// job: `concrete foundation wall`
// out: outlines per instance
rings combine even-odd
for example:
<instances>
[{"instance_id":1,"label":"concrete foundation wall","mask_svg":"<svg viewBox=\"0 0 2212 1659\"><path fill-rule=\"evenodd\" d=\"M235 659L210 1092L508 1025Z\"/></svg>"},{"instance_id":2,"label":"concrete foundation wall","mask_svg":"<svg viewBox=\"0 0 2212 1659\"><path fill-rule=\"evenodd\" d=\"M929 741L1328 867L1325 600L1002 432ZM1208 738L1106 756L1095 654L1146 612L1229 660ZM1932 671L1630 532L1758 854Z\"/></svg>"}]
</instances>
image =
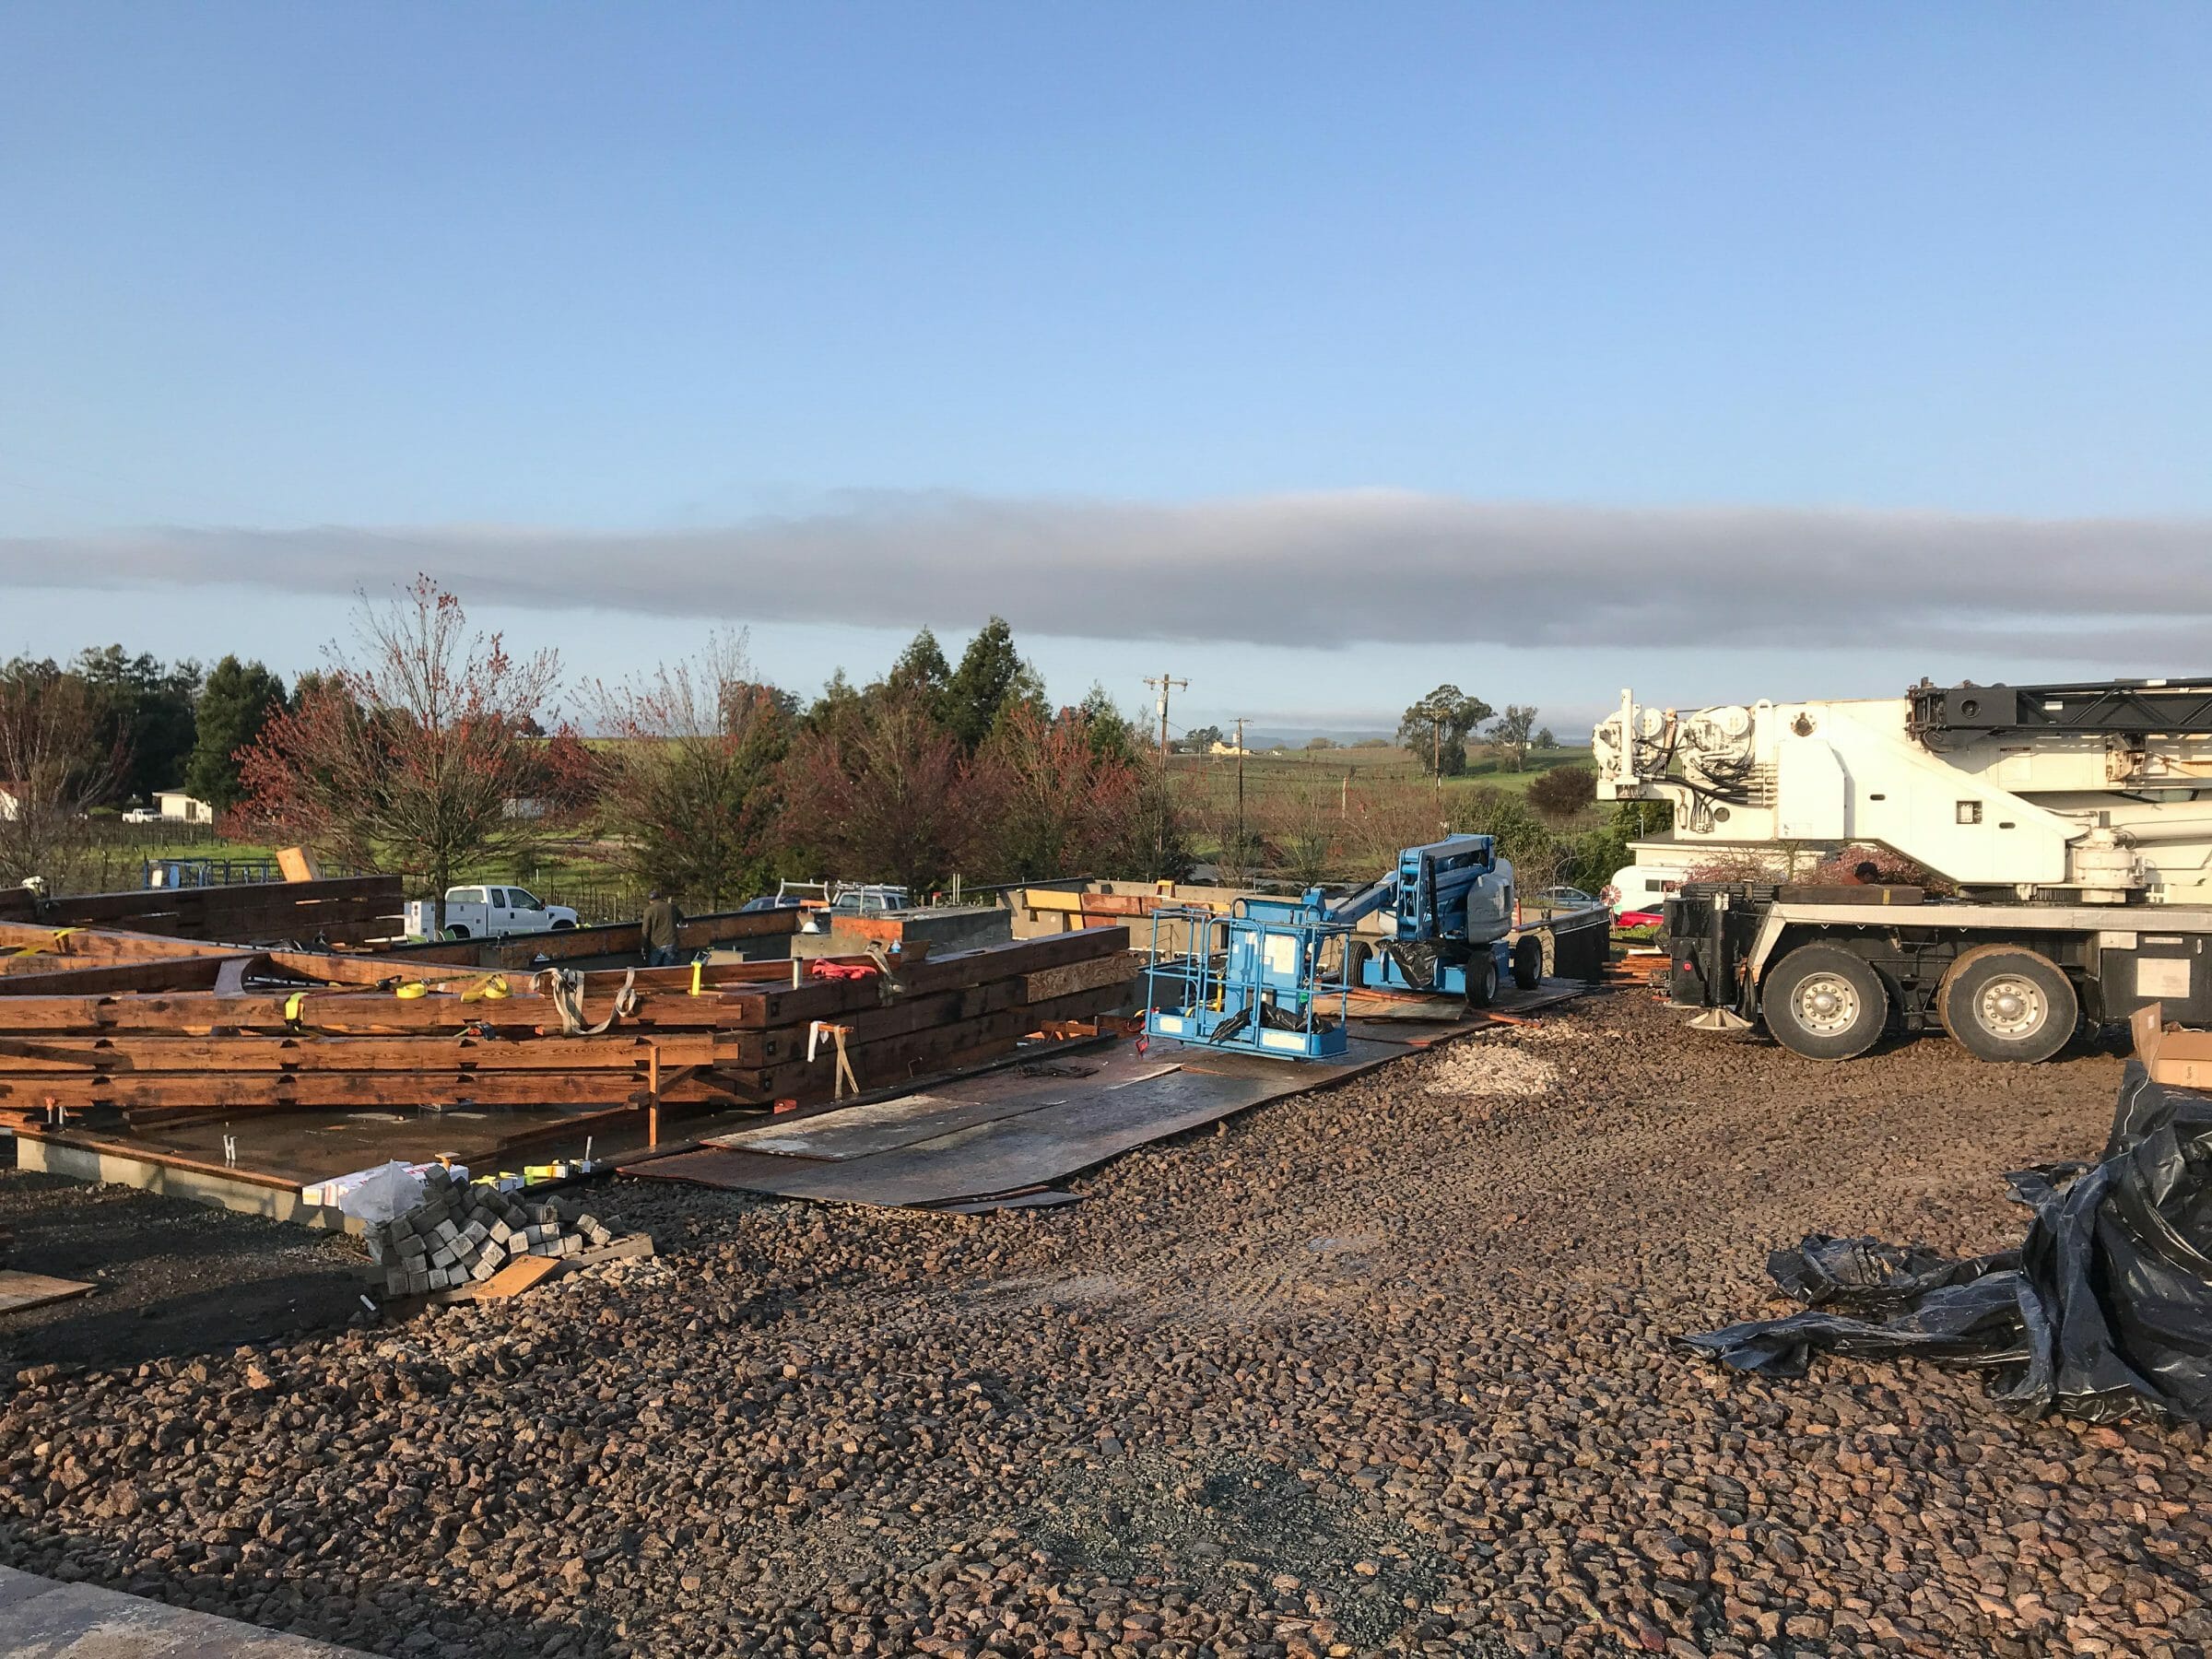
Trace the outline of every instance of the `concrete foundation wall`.
<instances>
[{"instance_id":1,"label":"concrete foundation wall","mask_svg":"<svg viewBox=\"0 0 2212 1659\"><path fill-rule=\"evenodd\" d=\"M361 1224L335 1207L307 1204L297 1188L276 1187L203 1170L178 1167L156 1160L46 1139L29 1130L16 1135L18 1166L92 1182L119 1184L322 1230L361 1232Z\"/></svg>"}]
</instances>

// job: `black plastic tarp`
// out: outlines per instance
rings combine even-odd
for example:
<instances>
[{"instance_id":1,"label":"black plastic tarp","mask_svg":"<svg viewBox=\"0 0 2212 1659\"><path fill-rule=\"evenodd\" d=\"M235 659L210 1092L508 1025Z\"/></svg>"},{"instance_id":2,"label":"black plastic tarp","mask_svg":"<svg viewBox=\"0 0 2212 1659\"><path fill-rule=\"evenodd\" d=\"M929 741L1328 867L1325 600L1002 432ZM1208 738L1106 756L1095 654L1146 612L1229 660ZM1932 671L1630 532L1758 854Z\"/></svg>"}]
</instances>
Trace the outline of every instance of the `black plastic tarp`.
<instances>
[{"instance_id":1,"label":"black plastic tarp","mask_svg":"<svg viewBox=\"0 0 2212 1659\"><path fill-rule=\"evenodd\" d=\"M1687 1346L1740 1371L1801 1376L1814 1349L1881 1356L1916 1354L1941 1362L1992 1370L1992 1394L2008 1408L2036 1418L2054 1410L2102 1422L2146 1411L2212 1424L2212 1094L2160 1086L2132 1060L2124 1077L2111 1137L2098 1164L2041 1167L2006 1176L2011 1191L2034 1215L2018 1250L1959 1261L1924 1248L1815 1235L1769 1259L1777 1284L1809 1311L1678 1338Z\"/></svg>"}]
</instances>

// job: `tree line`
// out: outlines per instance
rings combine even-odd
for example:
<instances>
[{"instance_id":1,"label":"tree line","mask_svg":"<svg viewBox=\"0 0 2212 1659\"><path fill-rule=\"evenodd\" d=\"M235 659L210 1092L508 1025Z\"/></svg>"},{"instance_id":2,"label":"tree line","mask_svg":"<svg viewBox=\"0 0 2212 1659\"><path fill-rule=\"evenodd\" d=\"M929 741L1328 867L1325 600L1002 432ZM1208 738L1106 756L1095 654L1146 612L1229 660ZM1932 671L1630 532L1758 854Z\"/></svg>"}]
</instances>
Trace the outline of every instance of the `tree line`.
<instances>
[{"instance_id":1,"label":"tree line","mask_svg":"<svg viewBox=\"0 0 2212 1659\"><path fill-rule=\"evenodd\" d=\"M149 800L159 791L182 789L222 812L243 799L238 755L258 739L272 715L294 706L282 679L261 664L226 655L211 670L190 659L170 665L112 645L87 650L67 664L20 656L0 666L0 878L10 882L53 874L88 834L88 815L98 809Z\"/></svg>"},{"instance_id":2,"label":"tree line","mask_svg":"<svg viewBox=\"0 0 2212 1659\"><path fill-rule=\"evenodd\" d=\"M576 718L555 710L562 681L556 653L514 654L499 636L472 632L460 602L425 577L391 605L361 605L357 647L274 715L241 754L242 818L274 836L288 837L352 863L418 874L436 895L471 870L515 867L554 842L589 839L593 857L699 907L727 906L791 876L866 878L929 891L957 874L976 884L1081 871L1125 877L1187 874L1191 856L1171 805L1135 731L1100 687L1076 705L1054 708L1003 619L992 618L954 664L924 628L879 678L856 686L840 670L809 705L754 674L742 634L717 635L701 653L626 681L573 687Z\"/></svg>"},{"instance_id":3,"label":"tree line","mask_svg":"<svg viewBox=\"0 0 2212 1659\"><path fill-rule=\"evenodd\" d=\"M19 660L0 670L0 781L18 800L12 818L0 817L0 876L53 875L91 809L179 786L214 806L238 838L297 842L357 867L399 870L420 878L434 897L469 876L525 872L558 848L706 909L734 904L785 877L872 879L931 891L957 875L971 886L1072 875L1183 879L1203 850L1234 880L1269 870L1299 881L1347 877L1449 828L1492 831L1535 877L1601 879L1618 836L1590 822L1592 780L1585 769L1556 769L1522 797L1483 790L1444 805L1425 784L1330 790L1238 817L1157 767L1149 741L1100 686L1074 704L1055 705L1003 619L990 619L953 660L925 627L878 677L856 684L840 669L809 702L754 672L742 633L717 634L700 653L620 682L567 683L556 653L524 653L470 626L461 601L425 577L387 603L359 602L351 641L291 688L257 661L164 665L110 646L61 665ZM1465 739L1492 712L1446 686L1410 709L1399 739L1444 775L1465 771ZM1499 741L1547 742L1529 710L1509 707Z\"/></svg>"}]
</instances>

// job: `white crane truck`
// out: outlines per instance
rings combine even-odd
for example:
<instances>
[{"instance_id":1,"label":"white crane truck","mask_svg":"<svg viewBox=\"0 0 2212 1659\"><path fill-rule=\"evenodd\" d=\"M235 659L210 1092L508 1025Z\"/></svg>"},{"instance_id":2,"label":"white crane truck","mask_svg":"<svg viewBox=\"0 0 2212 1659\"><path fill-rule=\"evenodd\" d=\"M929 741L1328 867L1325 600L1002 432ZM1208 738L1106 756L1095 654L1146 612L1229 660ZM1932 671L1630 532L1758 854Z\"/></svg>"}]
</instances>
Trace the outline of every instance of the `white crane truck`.
<instances>
[{"instance_id":1,"label":"white crane truck","mask_svg":"<svg viewBox=\"0 0 2212 1659\"><path fill-rule=\"evenodd\" d=\"M1853 1058L1891 1031L1945 1030L1979 1059L2034 1063L2058 1053L2086 1022L2119 1020L2153 1001L2187 1024L2212 1024L2212 677L2195 680L2117 680L2069 685L1915 687L1904 698L1721 706L1686 712L1636 705L1631 695L1593 734L1600 797L1672 801L1681 843L1879 844L1948 881L1955 895L1898 886L1799 887L1776 882L1689 882L1665 904L1670 1002L1706 1010L1694 1026L1733 1031L1760 1022L1782 1045L1815 1058Z\"/></svg>"}]
</instances>

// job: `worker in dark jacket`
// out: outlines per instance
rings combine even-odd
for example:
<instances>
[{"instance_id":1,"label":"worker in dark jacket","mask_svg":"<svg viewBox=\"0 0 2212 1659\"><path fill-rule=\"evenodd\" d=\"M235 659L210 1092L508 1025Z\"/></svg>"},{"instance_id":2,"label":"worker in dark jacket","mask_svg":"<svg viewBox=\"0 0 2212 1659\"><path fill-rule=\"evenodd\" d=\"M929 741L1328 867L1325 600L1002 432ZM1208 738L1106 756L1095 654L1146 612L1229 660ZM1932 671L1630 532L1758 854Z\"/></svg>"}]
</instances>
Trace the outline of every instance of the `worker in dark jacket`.
<instances>
[{"instance_id":1,"label":"worker in dark jacket","mask_svg":"<svg viewBox=\"0 0 2212 1659\"><path fill-rule=\"evenodd\" d=\"M646 966L650 968L668 967L677 965L678 930L684 919L680 911L669 896L656 888L651 894L641 918L641 940Z\"/></svg>"}]
</instances>

